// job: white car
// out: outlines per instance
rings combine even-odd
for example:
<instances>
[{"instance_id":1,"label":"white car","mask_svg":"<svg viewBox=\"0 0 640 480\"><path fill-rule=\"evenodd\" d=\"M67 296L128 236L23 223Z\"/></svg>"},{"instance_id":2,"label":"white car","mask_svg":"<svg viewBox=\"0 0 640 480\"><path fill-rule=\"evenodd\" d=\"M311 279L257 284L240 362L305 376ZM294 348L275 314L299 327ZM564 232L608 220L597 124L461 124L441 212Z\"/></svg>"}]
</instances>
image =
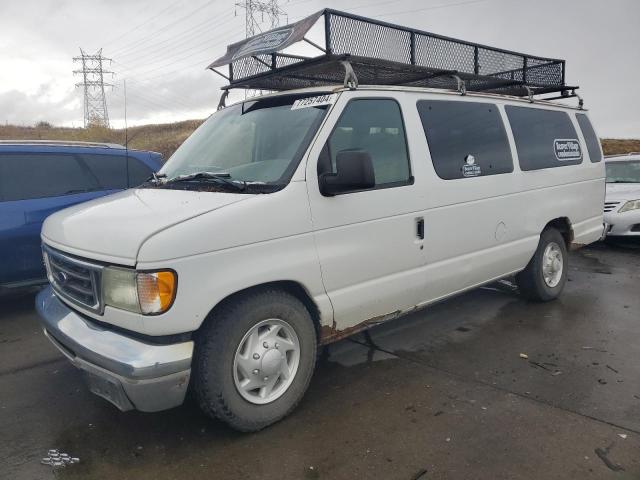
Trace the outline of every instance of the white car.
<instances>
[{"instance_id":1,"label":"white car","mask_svg":"<svg viewBox=\"0 0 640 480\"><path fill-rule=\"evenodd\" d=\"M604 219L606 224L607 236L631 236L640 237L640 152L626 155L613 156L605 158L606 172L606 190L604 214Z\"/></svg>"}]
</instances>

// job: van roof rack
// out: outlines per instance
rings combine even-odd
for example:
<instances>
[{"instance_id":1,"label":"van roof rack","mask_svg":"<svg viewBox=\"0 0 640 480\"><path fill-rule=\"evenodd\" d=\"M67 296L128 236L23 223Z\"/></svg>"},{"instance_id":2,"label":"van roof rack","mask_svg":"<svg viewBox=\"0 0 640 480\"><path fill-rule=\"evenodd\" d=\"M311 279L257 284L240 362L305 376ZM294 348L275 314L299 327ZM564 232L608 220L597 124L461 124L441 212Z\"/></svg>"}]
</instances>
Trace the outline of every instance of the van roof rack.
<instances>
[{"instance_id":1,"label":"van roof rack","mask_svg":"<svg viewBox=\"0 0 640 480\"><path fill-rule=\"evenodd\" d=\"M29 145L52 146L71 146L94 147L122 149L126 148L123 145L112 143L78 141L55 140L0 140L0 145Z\"/></svg>"},{"instance_id":2,"label":"van roof rack","mask_svg":"<svg viewBox=\"0 0 640 480\"><path fill-rule=\"evenodd\" d=\"M535 95L557 92L558 96L546 100L575 97L578 87L565 85L565 60L540 57L464 41L330 9L323 9L297 22L268 31L229 45L226 54L213 62L207 67L227 79L229 83L222 90L237 88L278 91L335 84L353 88L362 85L383 85L439 88L459 90L463 95L466 91L483 92L528 97L532 102ZM281 53L285 49L296 42L305 42L321 52L318 56L310 57ZM324 17L324 46L312 41L305 36L320 18ZM216 69L228 65L228 76Z\"/></svg>"}]
</instances>

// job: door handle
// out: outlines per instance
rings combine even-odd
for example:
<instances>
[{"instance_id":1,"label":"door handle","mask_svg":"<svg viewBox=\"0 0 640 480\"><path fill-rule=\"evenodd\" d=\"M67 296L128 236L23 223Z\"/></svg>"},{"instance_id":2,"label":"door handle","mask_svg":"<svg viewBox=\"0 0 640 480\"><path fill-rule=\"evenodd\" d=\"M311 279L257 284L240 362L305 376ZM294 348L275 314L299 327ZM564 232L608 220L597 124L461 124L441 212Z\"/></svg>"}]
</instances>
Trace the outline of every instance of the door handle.
<instances>
[{"instance_id":1,"label":"door handle","mask_svg":"<svg viewBox=\"0 0 640 480\"><path fill-rule=\"evenodd\" d=\"M425 218L421 217L420 218L416 218L416 237L422 240L424 239L425 230L424 232L424 219Z\"/></svg>"}]
</instances>

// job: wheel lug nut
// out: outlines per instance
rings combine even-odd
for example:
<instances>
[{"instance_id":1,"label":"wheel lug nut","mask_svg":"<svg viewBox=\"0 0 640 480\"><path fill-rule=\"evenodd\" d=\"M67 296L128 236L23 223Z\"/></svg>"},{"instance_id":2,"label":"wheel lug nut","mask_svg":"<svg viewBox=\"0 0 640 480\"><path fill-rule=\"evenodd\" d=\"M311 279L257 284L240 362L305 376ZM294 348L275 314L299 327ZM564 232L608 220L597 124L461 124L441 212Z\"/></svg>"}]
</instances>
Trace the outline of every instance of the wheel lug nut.
<instances>
[{"instance_id":1,"label":"wheel lug nut","mask_svg":"<svg viewBox=\"0 0 640 480\"><path fill-rule=\"evenodd\" d=\"M258 360L260 357L261 356L257 353L254 353L253 355L253 359Z\"/></svg>"},{"instance_id":2,"label":"wheel lug nut","mask_svg":"<svg viewBox=\"0 0 640 480\"><path fill-rule=\"evenodd\" d=\"M267 380L268 382L268 378L266 375L264 378L265 383Z\"/></svg>"},{"instance_id":3,"label":"wheel lug nut","mask_svg":"<svg viewBox=\"0 0 640 480\"><path fill-rule=\"evenodd\" d=\"M251 372L255 375L258 375L259 374L259 370L257 369L255 369Z\"/></svg>"},{"instance_id":4,"label":"wheel lug nut","mask_svg":"<svg viewBox=\"0 0 640 480\"><path fill-rule=\"evenodd\" d=\"M266 342L263 342L263 346L265 349L269 348L269 346L268 342L264 341Z\"/></svg>"},{"instance_id":5,"label":"wheel lug nut","mask_svg":"<svg viewBox=\"0 0 640 480\"><path fill-rule=\"evenodd\" d=\"M275 343L275 348L278 349L279 348L279 344L277 343Z\"/></svg>"}]
</instances>

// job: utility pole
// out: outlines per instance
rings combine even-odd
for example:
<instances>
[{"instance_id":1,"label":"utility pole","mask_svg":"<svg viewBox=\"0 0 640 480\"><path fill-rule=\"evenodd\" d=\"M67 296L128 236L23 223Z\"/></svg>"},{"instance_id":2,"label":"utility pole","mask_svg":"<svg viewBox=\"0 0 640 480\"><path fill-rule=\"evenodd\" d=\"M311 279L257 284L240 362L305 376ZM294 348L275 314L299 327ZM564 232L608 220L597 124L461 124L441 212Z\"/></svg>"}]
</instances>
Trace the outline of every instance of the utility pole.
<instances>
[{"instance_id":1,"label":"utility pole","mask_svg":"<svg viewBox=\"0 0 640 480\"><path fill-rule=\"evenodd\" d=\"M235 4L238 7L245 9L246 23L245 27L246 39L260 32L260 23L263 23L265 14L267 15L268 20L271 29L275 28L279 26L281 17L287 17L286 12L280 8L278 0L244 0ZM260 15L260 21L256 20L259 13Z\"/></svg>"},{"instance_id":2,"label":"utility pole","mask_svg":"<svg viewBox=\"0 0 640 480\"><path fill-rule=\"evenodd\" d=\"M94 125L109 127L109 120L105 92L105 87L112 87L114 84L104 83L104 76L114 72L103 69L103 62L111 62L111 59L102 56L102 49L98 50L95 54L91 55L87 54L80 48L81 56L73 57L73 62L80 62L82 66L82 70L74 70L73 73L82 75L82 82L76 83L76 87L84 87L84 128Z\"/></svg>"}]
</instances>

